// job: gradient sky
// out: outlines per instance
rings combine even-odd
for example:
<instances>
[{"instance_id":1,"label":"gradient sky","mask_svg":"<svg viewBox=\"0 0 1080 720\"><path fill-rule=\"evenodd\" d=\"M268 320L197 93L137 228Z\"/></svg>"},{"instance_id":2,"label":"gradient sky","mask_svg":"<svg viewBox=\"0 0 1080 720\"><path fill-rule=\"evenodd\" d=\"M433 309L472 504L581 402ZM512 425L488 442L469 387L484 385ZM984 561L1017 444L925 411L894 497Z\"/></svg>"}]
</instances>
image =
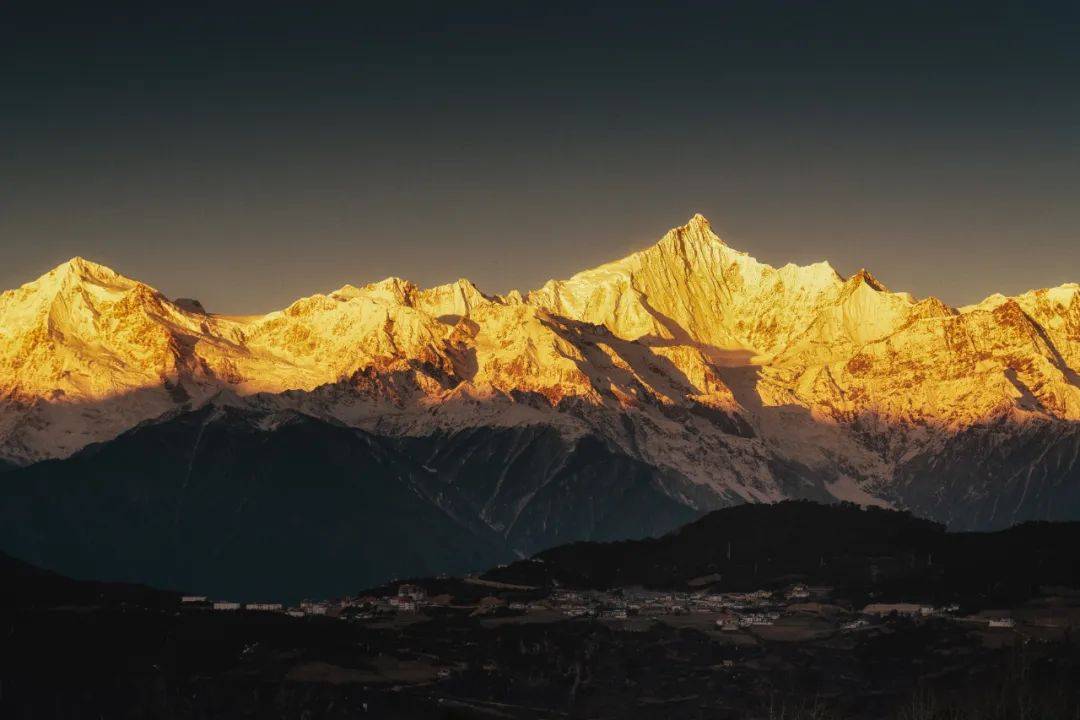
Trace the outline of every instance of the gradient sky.
<instances>
[{"instance_id":1,"label":"gradient sky","mask_svg":"<svg viewBox=\"0 0 1080 720\"><path fill-rule=\"evenodd\" d=\"M963 305L989 295L1080 280L1080 11L1077 4L756 2L742 3L389 3L377 10L360 3L183 4L82 3L68 10L0 7L0 288L15 287L76 254L97 260L175 296L199 297L212 312L261 312L281 307L300 296L399 274L425 286L467 276L488 292L530 288L639 249L699 211L729 244L774 264L828 259L844 274L867 266L889 286Z\"/></svg>"}]
</instances>

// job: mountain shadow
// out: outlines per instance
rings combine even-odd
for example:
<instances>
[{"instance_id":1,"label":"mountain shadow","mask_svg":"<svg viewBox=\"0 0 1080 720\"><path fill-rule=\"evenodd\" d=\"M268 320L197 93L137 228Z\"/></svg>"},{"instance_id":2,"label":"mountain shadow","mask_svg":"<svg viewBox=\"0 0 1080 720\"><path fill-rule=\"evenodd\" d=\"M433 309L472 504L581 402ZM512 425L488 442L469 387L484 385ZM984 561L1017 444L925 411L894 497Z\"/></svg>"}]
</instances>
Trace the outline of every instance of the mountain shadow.
<instances>
[{"instance_id":1,"label":"mountain shadow","mask_svg":"<svg viewBox=\"0 0 1080 720\"><path fill-rule=\"evenodd\" d=\"M328 597L393 577L479 570L512 557L501 538L480 522L450 514L424 496L415 479L425 471L376 437L297 414L279 417L268 427L266 416L235 409L210 406L157 423L144 424L108 443L92 446L66 460L45 462L7 473L0 492L0 548L23 560L79 578L130 581L233 598L295 600L298 592Z\"/></svg>"},{"instance_id":2,"label":"mountain shadow","mask_svg":"<svg viewBox=\"0 0 1080 720\"><path fill-rule=\"evenodd\" d=\"M620 452L593 435L567 440L554 427L534 425L510 428L472 428L453 433L387 440L410 456L422 459L434 482L457 491L475 515L504 536L509 546L519 553L528 554L563 543L581 539L610 540L660 535L698 516L698 511L673 499L694 494L692 483L673 473L666 473Z\"/></svg>"},{"instance_id":3,"label":"mountain shadow","mask_svg":"<svg viewBox=\"0 0 1080 720\"><path fill-rule=\"evenodd\" d=\"M1080 587L1080 562L1074 549L1080 544L1080 523L1027 523L995 533L947 532L943 526L903 512L849 504L822 505L808 501L787 501L776 504L744 505L715 511L660 538L608 543L572 543L487 573L488 579L529 585L598 588L641 586L663 589L699 589L711 586L721 591L780 589L797 582L828 586L857 604L872 597L975 604L1014 603L1028 599L1042 587Z\"/></svg>"},{"instance_id":4,"label":"mountain shadow","mask_svg":"<svg viewBox=\"0 0 1080 720\"><path fill-rule=\"evenodd\" d=\"M211 404L140 425L109 442L91 446L71 457L11 470L0 485L0 549L31 563L75 577L141 583L234 599L298 599L297 593L326 598L396 578L475 571L575 539L611 540L662 534L698 516L698 510L674 499L695 492L689 481L627 456L594 436L566 439L553 427L478 428L420 437L384 437L291 411L272 413Z\"/></svg>"}]
</instances>

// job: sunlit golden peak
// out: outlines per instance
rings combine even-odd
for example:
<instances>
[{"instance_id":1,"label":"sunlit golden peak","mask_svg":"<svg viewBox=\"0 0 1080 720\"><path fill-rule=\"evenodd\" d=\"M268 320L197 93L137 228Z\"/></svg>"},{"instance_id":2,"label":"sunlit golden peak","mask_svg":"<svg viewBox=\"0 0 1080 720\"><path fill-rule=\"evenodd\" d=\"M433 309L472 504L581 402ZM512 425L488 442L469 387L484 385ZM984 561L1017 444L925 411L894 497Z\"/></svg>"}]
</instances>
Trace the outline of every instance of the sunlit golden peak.
<instances>
[{"instance_id":1,"label":"sunlit golden peak","mask_svg":"<svg viewBox=\"0 0 1080 720\"><path fill-rule=\"evenodd\" d=\"M701 213L695 213L686 224L678 228L673 229L673 233L680 236L691 238L699 241L712 242L722 242L720 239L712 230L710 222Z\"/></svg>"},{"instance_id":2,"label":"sunlit golden peak","mask_svg":"<svg viewBox=\"0 0 1080 720\"><path fill-rule=\"evenodd\" d=\"M76 256L65 262L53 269L49 274L66 275L73 274L81 276L105 276L114 277L119 274L105 266L86 259L80 256Z\"/></svg>"},{"instance_id":3,"label":"sunlit golden peak","mask_svg":"<svg viewBox=\"0 0 1080 720\"><path fill-rule=\"evenodd\" d=\"M848 282L852 285L856 286L861 283L865 283L869 287L874 290L881 292L889 292L888 288L882 283L867 269L863 268L849 278Z\"/></svg>"},{"instance_id":4,"label":"sunlit golden peak","mask_svg":"<svg viewBox=\"0 0 1080 720\"><path fill-rule=\"evenodd\" d=\"M57 266L24 287L48 294L59 293L65 289L88 284L119 290L129 289L139 283L125 277L105 266L77 256Z\"/></svg>"},{"instance_id":5,"label":"sunlit golden peak","mask_svg":"<svg viewBox=\"0 0 1080 720\"><path fill-rule=\"evenodd\" d=\"M711 228L710 222L700 213L695 213L689 220L684 227L689 228L700 228L706 230L710 230Z\"/></svg>"}]
</instances>

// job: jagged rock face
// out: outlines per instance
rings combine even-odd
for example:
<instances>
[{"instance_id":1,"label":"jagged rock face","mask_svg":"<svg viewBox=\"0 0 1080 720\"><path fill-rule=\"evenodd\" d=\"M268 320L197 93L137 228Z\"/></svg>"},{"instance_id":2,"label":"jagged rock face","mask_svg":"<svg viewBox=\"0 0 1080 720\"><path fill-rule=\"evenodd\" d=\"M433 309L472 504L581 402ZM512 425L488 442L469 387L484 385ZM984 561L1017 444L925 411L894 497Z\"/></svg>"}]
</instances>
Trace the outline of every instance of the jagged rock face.
<instances>
[{"instance_id":1,"label":"jagged rock face","mask_svg":"<svg viewBox=\"0 0 1080 720\"><path fill-rule=\"evenodd\" d=\"M189 300L172 302L153 289L79 258L0 298L0 458L22 463L69 454L178 407L238 404L268 412L290 409L390 437L443 437L471 428L547 427L569 443L588 437L654 471L653 483L681 506L699 510L737 502L820 496L919 507L938 517L992 524L1046 513L1046 506L1024 498L1020 517L1005 511L964 516L965 497L994 495L990 469L965 484L980 490L948 492L927 458L948 457L954 470L983 445L970 439L990 425L1008 471L1012 445L1034 434L1058 450L1042 455L1014 454L1036 465L1051 457L1065 469L1042 473L1068 483L1077 462L1066 451L1080 417L1080 288L1073 284L959 308L889 290L865 269L845 280L826 263L773 268L725 245L699 215L646 250L526 294L487 296L466 280L425 290L399 278L300 299L284 310L257 317L216 315ZM506 527L507 517L493 515L485 521Z\"/></svg>"},{"instance_id":2,"label":"jagged rock face","mask_svg":"<svg viewBox=\"0 0 1080 720\"><path fill-rule=\"evenodd\" d=\"M1005 527L1031 519L1059 521L1078 519L1080 504L1080 424L1055 423L1042 418L1027 418L1022 424L1005 417L970 427L940 443L910 454L898 462L891 485L886 491L905 507L920 515L933 517L955 529L974 530Z\"/></svg>"}]
</instances>

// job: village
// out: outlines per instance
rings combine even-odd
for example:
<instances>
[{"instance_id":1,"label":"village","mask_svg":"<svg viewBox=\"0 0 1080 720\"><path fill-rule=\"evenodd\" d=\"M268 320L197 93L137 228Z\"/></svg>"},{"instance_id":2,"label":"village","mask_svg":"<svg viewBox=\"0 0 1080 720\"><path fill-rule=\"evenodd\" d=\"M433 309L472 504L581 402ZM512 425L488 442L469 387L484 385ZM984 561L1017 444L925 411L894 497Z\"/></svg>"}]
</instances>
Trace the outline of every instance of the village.
<instances>
[{"instance_id":1,"label":"village","mask_svg":"<svg viewBox=\"0 0 1080 720\"><path fill-rule=\"evenodd\" d=\"M963 615L958 605L937 606L908 602L872 602L859 609L833 605L833 588L796 584L777 591L762 589L748 592L678 591L655 590L636 587L604 591L558 588L546 593L533 587L504 584L470 577L457 581L443 580L471 590L463 597L447 592L430 592L419 584L408 582L395 583L367 594L325 601L303 601L294 606L270 602L240 602L211 599L205 596L187 595L180 599L184 611L274 613L296 618L319 617L356 622L406 620L457 613L480 618L537 622L577 619L620 621L684 618L707 622L714 630L727 631L774 626L794 616L811 616L825 620L837 631L855 631L895 619L918 621L936 618L996 628L1015 628L1016 620L1005 611Z\"/></svg>"},{"instance_id":2,"label":"village","mask_svg":"<svg viewBox=\"0 0 1080 720\"><path fill-rule=\"evenodd\" d=\"M1075 630L1080 627L1080 591L1048 585L1022 603L996 605L958 600L943 592L934 603L918 595L856 590L788 578L759 588L747 582L732 591L715 575L702 575L674 590L638 586L589 588L557 580L534 584L486 575L395 580L342 598L284 601L278 598L215 598L209 595L171 596L149 611L124 604L108 618L151 618L160 624L161 637L184 638L184 657L205 658L191 672L226 660L243 669L235 677L258 679L279 672L304 697L315 688L346 689L357 705L356 716L377 708L385 717L407 717L412 707L434 708L429 717L445 717L444 710L469 711L464 717L522 717L531 720L559 716L583 667L578 691L603 718L603 708L621 707L626 717L669 718L674 707L723 707L732 710L725 718L762 717L760 701L782 690L798 697L817 692L884 718L877 703L892 703L912 692L913 672L966 679L975 663L986 672L1013 673L1010 657L1037 658L1052 670L1076 653ZM887 677L885 686L870 680Z\"/></svg>"}]
</instances>

